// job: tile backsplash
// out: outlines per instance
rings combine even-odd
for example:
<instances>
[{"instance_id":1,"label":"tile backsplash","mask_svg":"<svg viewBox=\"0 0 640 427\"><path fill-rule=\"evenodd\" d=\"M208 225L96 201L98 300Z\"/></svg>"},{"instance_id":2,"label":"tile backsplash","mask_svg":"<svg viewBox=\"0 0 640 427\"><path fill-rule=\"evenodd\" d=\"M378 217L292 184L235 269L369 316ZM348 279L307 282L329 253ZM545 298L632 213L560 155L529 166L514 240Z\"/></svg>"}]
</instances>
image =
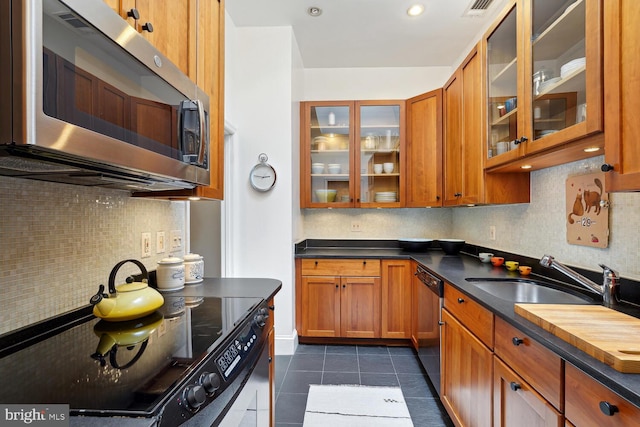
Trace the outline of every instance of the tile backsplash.
<instances>
[{"instance_id":1,"label":"tile backsplash","mask_svg":"<svg viewBox=\"0 0 640 427\"><path fill-rule=\"evenodd\" d=\"M391 239L415 237L434 238L462 238L470 243L537 258L548 253L563 263L599 272L598 264L603 263L619 271L623 277L640 281L640 193L610 193L610 227L609 246L603 249L567 244L566 233L565 181L569 176L595 172L604 161L603 155L588 159L533 172L531 178L531 203L525 204L432 209L309 209L303 210L304 237L320 239ZM351 232L351 224L354 220L360 224L360 232ZM490 240L489 228L492 224L496 229L496 240Z\"/></svg>"},{"instance_id":2,"label":"tile backsplash","mask_svg":"<svg viewBox=\"0 0 640 427\"><path fill-rule=\"evenodd\" d=\"M109 274L117 262L132 258L140 260L149 269L155 269L158 260L169 255L171 230L179 230L184 243L186 216L185 202L176 202L135 198L122 191L43 182L5 177L0 177L0 238L3 248L0 258L0 334L87 305L90 297L97 291L99 283L107 286ZM141 236L148 231L151 235L151 257L141 259ZM133 263L127 263L120 269L116 283L121 283L126 275L140 271ZM166 248L164 253L156 253L156 232L165 232ZM184 254L181 250L175 254Z\"/></svg>"}]
</instances>

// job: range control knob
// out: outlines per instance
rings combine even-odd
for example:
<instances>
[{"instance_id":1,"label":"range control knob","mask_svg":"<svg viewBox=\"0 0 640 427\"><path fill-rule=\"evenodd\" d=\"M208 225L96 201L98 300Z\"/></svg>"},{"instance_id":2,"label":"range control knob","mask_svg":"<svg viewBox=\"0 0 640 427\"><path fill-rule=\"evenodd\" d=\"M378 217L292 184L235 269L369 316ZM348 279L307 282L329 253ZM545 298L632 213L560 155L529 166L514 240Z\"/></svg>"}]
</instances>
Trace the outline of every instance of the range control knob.
<instances>
[{"instance_id":1,"label":"range control knob","mask_svg":"<svg viewBox=\"0 0 640 427\"><path fill-rule=\"evenodd\" d=\"M254 316L254 322L258 327L262 328L264 327L266 323L266 318L269 317L261 314L256 314L258 315Z\"/></svg>"},{"instance_id":2,"label":"range control knob","mask_svg":"<svg viewBox=\"0 0 640 427\"><path fill-rule=\"evenodd\" d=\"M214 373L204 372L200 377L200 383L208 394L212 394L220 388L221 382L219 375Z\"/></svg>"},{"instance_id":3,"label":"range control knob","mask_svg":"<svg viewBox=\"0 0 640 427\"><path fill-rule=\"evenodd\" d=\"M186 388L183 392L183 397L186 404L188 408L195 411L202 405L206 402L206 393L204 388L200 385L191 385Z\"/></svg>"}]
</instances>

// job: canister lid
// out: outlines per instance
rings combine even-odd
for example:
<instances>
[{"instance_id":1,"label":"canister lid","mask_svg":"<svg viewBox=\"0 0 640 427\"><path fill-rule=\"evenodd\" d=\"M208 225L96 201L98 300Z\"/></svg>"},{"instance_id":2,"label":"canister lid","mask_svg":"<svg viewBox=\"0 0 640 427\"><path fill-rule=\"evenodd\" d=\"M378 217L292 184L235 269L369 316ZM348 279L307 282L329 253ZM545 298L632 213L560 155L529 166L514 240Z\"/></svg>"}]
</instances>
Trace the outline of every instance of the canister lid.
<instances>
[{"instance_id":1,"label":"canister lid","mask_svg":"<svg viewBox=\"0 0 640 427\"><path fill-rule=\"evenodd\" d=\"M190 261L198 261L203 259L203 257L201 255L193 253L189 253L184 256L184 260L185 262Z\"/></svg>"},{"instance_id":2,"label":"canister lid","mask_svg":"<svg viewBox=\"0 0 640 427\"><path fill-rule=\"evenodd\" d=\"M158 264L166 265L179 264L183 262L183 259L181 258L171 256L161 259L162 260L158 261Z\"/></svg>"}]
</instances>

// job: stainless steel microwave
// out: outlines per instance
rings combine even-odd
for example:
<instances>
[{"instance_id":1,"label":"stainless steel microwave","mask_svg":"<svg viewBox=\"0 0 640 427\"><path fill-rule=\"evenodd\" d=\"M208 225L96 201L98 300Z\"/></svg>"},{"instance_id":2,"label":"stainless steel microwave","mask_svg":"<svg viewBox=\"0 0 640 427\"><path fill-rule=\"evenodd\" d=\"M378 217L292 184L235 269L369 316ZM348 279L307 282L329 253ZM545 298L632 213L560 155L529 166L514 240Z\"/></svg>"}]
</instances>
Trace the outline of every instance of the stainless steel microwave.
<instances>
[{"instance_id":1,"label":"stainless steel microwave","mask_svg":"<svg viewBox=\"0 0 640 427\"><path fill-rule=\"evenodd\" d=\"M189 188L209 184L209 97L203 91L102 0L2 0L0 11L0 175L38 179L57 182L144 191Z\"/></svg>"}]
</instances>

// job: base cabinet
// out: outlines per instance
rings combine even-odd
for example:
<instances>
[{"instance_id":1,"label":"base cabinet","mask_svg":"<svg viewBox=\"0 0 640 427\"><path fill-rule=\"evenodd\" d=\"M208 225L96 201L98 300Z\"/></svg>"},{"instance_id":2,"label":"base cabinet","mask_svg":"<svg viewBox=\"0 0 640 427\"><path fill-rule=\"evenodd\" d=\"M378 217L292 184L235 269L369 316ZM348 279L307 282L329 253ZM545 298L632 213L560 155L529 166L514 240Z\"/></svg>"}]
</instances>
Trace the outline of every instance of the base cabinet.
<instances>
[{"instance_id":1,"label":"base cabinet","mask_svg":"<svg viewBox=\"0 0 640 427\"><path fill-rule=\"evenodd\" d=\"M492 401L492 352L445 309L442 313L442 350L443 354L442 363L441 400L456 426L467 426L490 427L492 423L491 405Z\"/></svg>"},{"instance_id":2,"label":"base cabinet","mask_svg":"<svg viewBox=\"0 0 640 427\"><path fill-rule=\"evenodd\" d=\"M614 427L637 426L640 421L640 409L570 364L566 362L565 375L565 413L567 420L575 426L586 427Z\"/></svg>"},{"instance_id":3,"label":"base cabinet","mask_svg":"<svg viewBox=\"0 0 640 427\"><path fill-rule=\"evenodd\" d=\"M382 338L397 338L402 339L411 338L411 309L412 297L411 292L412 272L416 270L411 268L411 262L408 260L383 260L381 264L382 270L382 314L381 318L382 326Z\"/></svg>"},{"instance_id":4,"label":"base cabinet","mask_svg":"<svg viewBox=\"0 0 640 427\"><path fill-rule=\"evenodd\" d=\"M546 427L562 427L564 417L526 382L498 358L494 356L494 381L493 385L494 403L493 426L519 426L524 425Z\"/></svg>"},{"instance_id":5,"label":"base cabinet","mask_svg":"<svg viewBox=\"0 0 640 427\"><path fill-rule=\"evenodd\" d=\"M304 259L300 264L300 283L301 299L298 313L301 317L300 327L301 335L308 337L346 338L381 338L381 295L380 260L358 260Z\"/></svg>"}]
</instances>

